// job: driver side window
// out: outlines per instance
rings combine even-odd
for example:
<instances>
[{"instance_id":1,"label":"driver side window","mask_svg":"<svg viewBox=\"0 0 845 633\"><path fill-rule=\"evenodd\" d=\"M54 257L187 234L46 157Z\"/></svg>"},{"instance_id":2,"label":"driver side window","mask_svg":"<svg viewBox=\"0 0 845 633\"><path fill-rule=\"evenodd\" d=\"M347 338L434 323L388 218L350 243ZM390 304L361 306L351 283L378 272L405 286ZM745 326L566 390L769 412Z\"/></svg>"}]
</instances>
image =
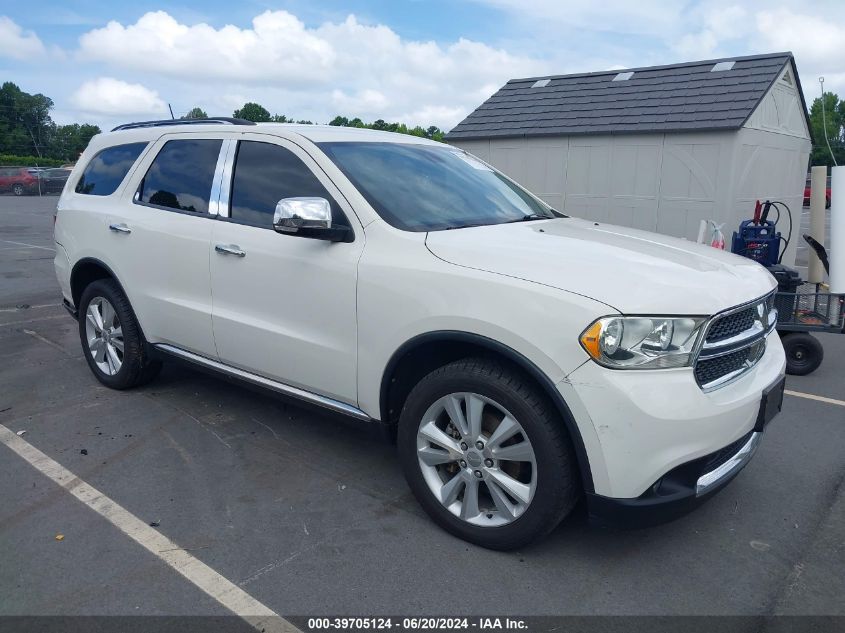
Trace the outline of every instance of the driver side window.
<instances>
[{"instance_id":1,"label":"driver side window","mask_svg":"<svg viewBox=\"0 0 845 633\"><path fill-rule=\"evenodd\" d=\"M304 162L288 149L274 144L255 141L239 141L233 174L230 201L230 220L242 224L269 229L273 229L273 216L277 202L283 198L298 197L318 197L327 199L332 209L333 224L348 226L348 221L333 198Z\"/></svg>"}]
</instances>

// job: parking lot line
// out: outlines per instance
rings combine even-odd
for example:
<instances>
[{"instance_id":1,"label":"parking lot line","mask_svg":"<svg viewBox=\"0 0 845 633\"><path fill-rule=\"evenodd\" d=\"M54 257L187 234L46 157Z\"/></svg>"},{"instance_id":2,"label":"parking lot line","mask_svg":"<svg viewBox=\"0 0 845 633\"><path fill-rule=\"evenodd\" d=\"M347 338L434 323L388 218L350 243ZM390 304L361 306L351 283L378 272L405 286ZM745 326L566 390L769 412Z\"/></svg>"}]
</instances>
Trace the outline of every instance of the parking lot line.
<instances>
[{"instance_id":1,"label":"parking lot line","mask_svg":"<svg viewBox=\"0 0 845 633\"><path fill-rule=\"evenodd\" d=\"M46 304L34 305L26 307L0 308L0 313L13 312L22 312L28 310L34 310L39 309L57 307L59 307L63 304L57 303Z\"/></svg>"},{"instance_id":2,"label":"parking lot line","mask_svg":"<svg viewBox=\"0 0 845 633\"><path fill-rule=\"evenodd\" d=\"M0 240L0 242L22 246L29 248L45 250L52 252L55 252L55 249L31 244L14 241L6 240Z\"/></svg>"},{"instance_id":3,"label":"parking lot line","mask_svg":"<svg viewBox=\"0 0 845 633\"><path fill-rule=\"evenodd\" d=\"M180 574L223 606L242 618L259 631L286 633L301 633L299 629L159 532L27 442L3 425L0 425L0 441L38 471L52 480Z\"/></svg>"},{"instance_id":4,"label":"parking lot line","mask_svg":"<svg viewBox=\"0 0 845 633\"><path fill-rule=\"evenodd\" d=\"M826 403L845 407L845 401L806 393L787 390L783 391L787 395L818 401Z\"/></svg>"}]
</instances>

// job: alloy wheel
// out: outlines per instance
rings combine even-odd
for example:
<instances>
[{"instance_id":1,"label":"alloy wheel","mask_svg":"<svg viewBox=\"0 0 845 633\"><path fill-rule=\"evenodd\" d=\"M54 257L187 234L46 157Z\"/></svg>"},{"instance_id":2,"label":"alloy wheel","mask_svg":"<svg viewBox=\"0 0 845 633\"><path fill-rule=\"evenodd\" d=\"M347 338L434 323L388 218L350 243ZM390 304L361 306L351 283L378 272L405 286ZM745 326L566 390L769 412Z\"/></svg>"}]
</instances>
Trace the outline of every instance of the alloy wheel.
<instances>
[{"instance_id":1,"label":"alloy wheel","mask_svg":"<svg viewBox=\"0 0 845 633\"><path fill-rule=\"evenodd\" d=\"M96 297L90 301L86 313L86 337L90 353L97 367L106 375L113 376L119 372L123 362L124 354L124 340L121 324L115 309L109 301L102 297Z\"/></svg>"},{"instance_id":2,"label":"alloy wheel","mask_svg":"<svg viewBox=\"0 0 845 633\"><path fill-rule=\"evenodd\" d=\"M417 436L417 455L423 476L434 497L454 515L473 525L492 527L509 524L521 516L529 506L536 490L537 472L535 452L521 424L502 405L487 397L474 393L453 393L440 398L429 407L419 425Z\"/></svg>"}]
</instances>

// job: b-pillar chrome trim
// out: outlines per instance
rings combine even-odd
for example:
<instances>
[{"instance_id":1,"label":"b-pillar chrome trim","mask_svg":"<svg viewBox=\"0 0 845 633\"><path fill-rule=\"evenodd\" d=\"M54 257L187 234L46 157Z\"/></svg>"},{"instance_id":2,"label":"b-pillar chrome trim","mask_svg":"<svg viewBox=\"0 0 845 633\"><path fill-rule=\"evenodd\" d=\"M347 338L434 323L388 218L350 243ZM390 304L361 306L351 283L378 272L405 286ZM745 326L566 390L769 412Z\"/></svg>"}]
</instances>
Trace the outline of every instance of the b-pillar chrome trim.
<instances>
[{"instance_id":1,"label":"b-pillar chrome trim","mask_svg":"<svg viewBox=\"0 0 845 633\"><path fill-rule=\"evenodd\" d=\"M351 405L295 387L254 374L167 344L154 344L155 349L187 361L268 389L324 408L366 421L372 421L371 417L363 411Z\"/></svg>"},{"instance_id":2,"label":"b-pillar chrome trim","mask_svg":"<svg viewBox=\"0 0 845 633\"><path fill-rule=\"evenodd\" d=\"M228 212L229 185L231 178L231 167L234 157L237 140L233 139L223 139L220 150L213 177L212 186L210 194L209 214L213 216L228 217Z\"/></svg>"}]
</instances>

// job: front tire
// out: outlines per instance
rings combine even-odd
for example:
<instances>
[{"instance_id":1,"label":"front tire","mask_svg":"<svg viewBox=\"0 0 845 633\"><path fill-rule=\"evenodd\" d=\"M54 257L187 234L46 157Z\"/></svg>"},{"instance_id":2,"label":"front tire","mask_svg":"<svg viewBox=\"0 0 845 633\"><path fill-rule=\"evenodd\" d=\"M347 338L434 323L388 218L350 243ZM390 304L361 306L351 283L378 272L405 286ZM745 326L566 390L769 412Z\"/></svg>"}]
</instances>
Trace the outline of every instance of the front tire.
<instances>
[{"instance_id":1,"label":"front tire","mask_svg":"<svg viewBox=\"0 0 845 633\"><path fill-rule=\"evenodd\" d=\"M17 196L21 196L24 194L25 190L22 184L15 184L12 190L14 195Z\"/></svg>"},{"instance_id":2,"label":"front tire","mask_svg":"<svg viewBox=\"0 0 845 633\"><path fill-rule=\"evenodd\" d=\"M400 459L407 481L418 501L435 522L455 536L484 547L501 550L518 548L549 533L571 511L579 495L580 486L573 449L558 413L532 381L510 366L489 359L474 358L456 361L434 371L420 381L409 394L400 417L397 442Z\"/></svg>"},{"instance_id":3,"label":"front tire","mask_svg":"<svg viewBox=\"0 0 845 633\"><path fill-rule=\"evenodd\" d=\"M97 379L107 387L120 390L142 385L154 379L160 371L161 362L147 356L142 333L128 300L116 282L110 279L94 281L82 293L79 308L79 333L86 361Z\"/></svg>"}]
</instances>

